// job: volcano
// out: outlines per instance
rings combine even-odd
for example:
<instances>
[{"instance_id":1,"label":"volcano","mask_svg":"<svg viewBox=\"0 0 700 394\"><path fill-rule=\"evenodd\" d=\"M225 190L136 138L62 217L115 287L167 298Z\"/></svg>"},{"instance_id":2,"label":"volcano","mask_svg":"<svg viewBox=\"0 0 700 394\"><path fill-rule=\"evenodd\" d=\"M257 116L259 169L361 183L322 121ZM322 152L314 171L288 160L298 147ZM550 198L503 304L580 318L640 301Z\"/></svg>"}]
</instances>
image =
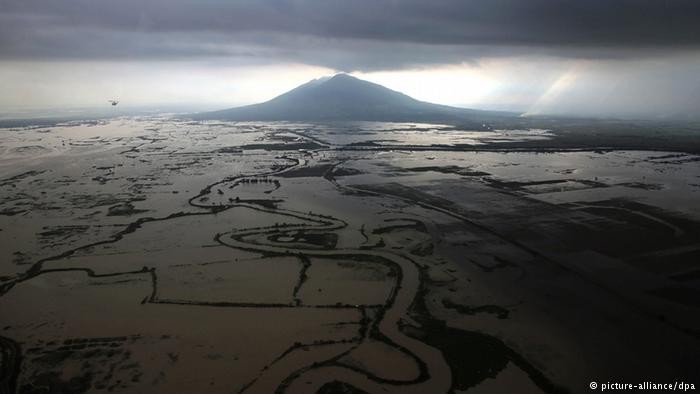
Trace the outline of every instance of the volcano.
<instances>
[{"instance_id":1,"label":"volcano","mask_svg":"<svg viewBox=\"0 0 700 394\"><path fill-rule=\"evenodd\" d=\"M271 121L372 121L405 122L442 122L487 121L496 117L515 116L518 114L490 111L485 111L453 107L420 101L402 93L387 88L346 74L338 74L333 76L313 80L266 102L218 111L198 113L191 117L197 120Z\"/></svg>"}]
</instances>

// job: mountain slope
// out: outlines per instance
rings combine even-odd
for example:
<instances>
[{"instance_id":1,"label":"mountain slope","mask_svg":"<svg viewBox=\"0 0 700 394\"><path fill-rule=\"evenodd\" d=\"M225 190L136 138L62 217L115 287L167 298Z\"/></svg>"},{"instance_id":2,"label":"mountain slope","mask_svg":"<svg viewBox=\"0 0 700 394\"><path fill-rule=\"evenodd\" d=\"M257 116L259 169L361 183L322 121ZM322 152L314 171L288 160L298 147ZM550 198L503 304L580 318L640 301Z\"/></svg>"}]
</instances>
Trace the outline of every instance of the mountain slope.
<instances>
[{"instance_id":1,"label":"mountain slope","mask_svg":"<svg viewBox=\"0 0 700 394\"><path fill-rule=\"evenodd\" d=\"M423 102L376 84L344 74L340 74L311 81L273 99L263 103L218 111L195 114L191 117L200 120L209 119L251 121L274 121L278 120L297 121L331 121L335 120L348 121L404 121L408 122L431 121L457 121L506 115L498 112L470 110Z\"/></svg>"}]
</instances>

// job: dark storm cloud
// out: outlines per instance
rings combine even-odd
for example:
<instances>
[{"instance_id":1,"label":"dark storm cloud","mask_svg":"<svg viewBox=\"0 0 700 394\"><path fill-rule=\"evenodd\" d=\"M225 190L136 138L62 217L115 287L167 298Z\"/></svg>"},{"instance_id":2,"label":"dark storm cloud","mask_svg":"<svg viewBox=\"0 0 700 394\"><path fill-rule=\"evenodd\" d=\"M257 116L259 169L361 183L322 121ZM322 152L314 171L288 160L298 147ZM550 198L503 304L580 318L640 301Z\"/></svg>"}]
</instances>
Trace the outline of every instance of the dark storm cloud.
<instances>
[{"instance_id":1,"label":"dark storm cloud","mask_svg":"<svg viewBox=\"0 0 700 394\"><path fill-rule=\"evenodd\" d=\"M686 0L397 0L308 0L233 1L223 0L118 0L106 1L84 0L45 1L31 0L0 0L0 59L104 59L127 58L149 59L216 57L239 58L261 61L291 60L349 70L393 68L409 65L462 62L485 56L499 56L535 53L569 57L628 57L658 51L696 50L700 43L700 0Z\"/></svg>"}]
</instances>

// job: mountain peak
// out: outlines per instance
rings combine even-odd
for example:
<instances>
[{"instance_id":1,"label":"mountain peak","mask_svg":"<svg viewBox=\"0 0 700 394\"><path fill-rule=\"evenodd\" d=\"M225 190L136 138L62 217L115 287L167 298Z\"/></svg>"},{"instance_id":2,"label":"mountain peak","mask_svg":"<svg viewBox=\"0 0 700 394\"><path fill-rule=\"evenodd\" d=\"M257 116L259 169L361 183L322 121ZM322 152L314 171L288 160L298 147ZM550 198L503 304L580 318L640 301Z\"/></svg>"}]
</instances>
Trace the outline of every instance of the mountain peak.
<instances>
[{"instance_id":1,"label":"mountain peak","mask_svg":"<svg viewBox=\"0 0 700 394\"><path fill-rule=\"evenodd\" d=\"M346 73L337 73L329 78L329 80L341 81L344 80L351 80L360 81L360 79Z\"/></svg>"},{"instance_id":2,"label":"mountain peak","mask_svg":"<svg viewBox=\"0 0 700 394\"><path fill-rule=\"evenodd\" d=\"M319 86L325 84L332 84L352 82L362 81L361 80L348 74L344 73L339 73L332 75L326 76L314 79L292 90L293 91L300 88L315 86Z\"/></svg>"},{"instance_id":3,"label":"mountain peak","mask_svg":"<svg viewBox=\"0 0 700 394\"><path fill-rule=\"evenodd\" d=\"M344 90L354 86L367 88L372 86L388 90L387 88L358 78L346 73L340 73L328 76L313 80L311 84L317 86L324 85L328 88L333 87Z\"/></svg>"}]
</instances>

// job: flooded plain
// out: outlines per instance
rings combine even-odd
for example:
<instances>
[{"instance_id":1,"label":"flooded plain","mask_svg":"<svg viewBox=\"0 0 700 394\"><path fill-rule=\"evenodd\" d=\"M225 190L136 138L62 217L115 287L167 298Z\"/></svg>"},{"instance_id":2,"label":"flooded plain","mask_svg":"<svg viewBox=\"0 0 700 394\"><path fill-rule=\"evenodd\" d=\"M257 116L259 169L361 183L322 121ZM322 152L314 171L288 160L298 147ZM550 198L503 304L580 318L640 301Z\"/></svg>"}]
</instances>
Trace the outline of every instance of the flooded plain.
<instances>
[{"instance_id":1,"label":"flooded plain","mask_svg":"<svg viewBox=\"0 0 700 394\"><path fill-rule=\"evenodd\" d=\"M700 356L700 156L681 152L603 149L536 149L533 144L558 137L542 129L473 131L445 125L365 122L326 124L194 122L163 117L141 117L0 130L0 393L93 392L304 393L510 393L589 393L589 381L661 381L695 378Z\"/></svg>"}]
</instances>

